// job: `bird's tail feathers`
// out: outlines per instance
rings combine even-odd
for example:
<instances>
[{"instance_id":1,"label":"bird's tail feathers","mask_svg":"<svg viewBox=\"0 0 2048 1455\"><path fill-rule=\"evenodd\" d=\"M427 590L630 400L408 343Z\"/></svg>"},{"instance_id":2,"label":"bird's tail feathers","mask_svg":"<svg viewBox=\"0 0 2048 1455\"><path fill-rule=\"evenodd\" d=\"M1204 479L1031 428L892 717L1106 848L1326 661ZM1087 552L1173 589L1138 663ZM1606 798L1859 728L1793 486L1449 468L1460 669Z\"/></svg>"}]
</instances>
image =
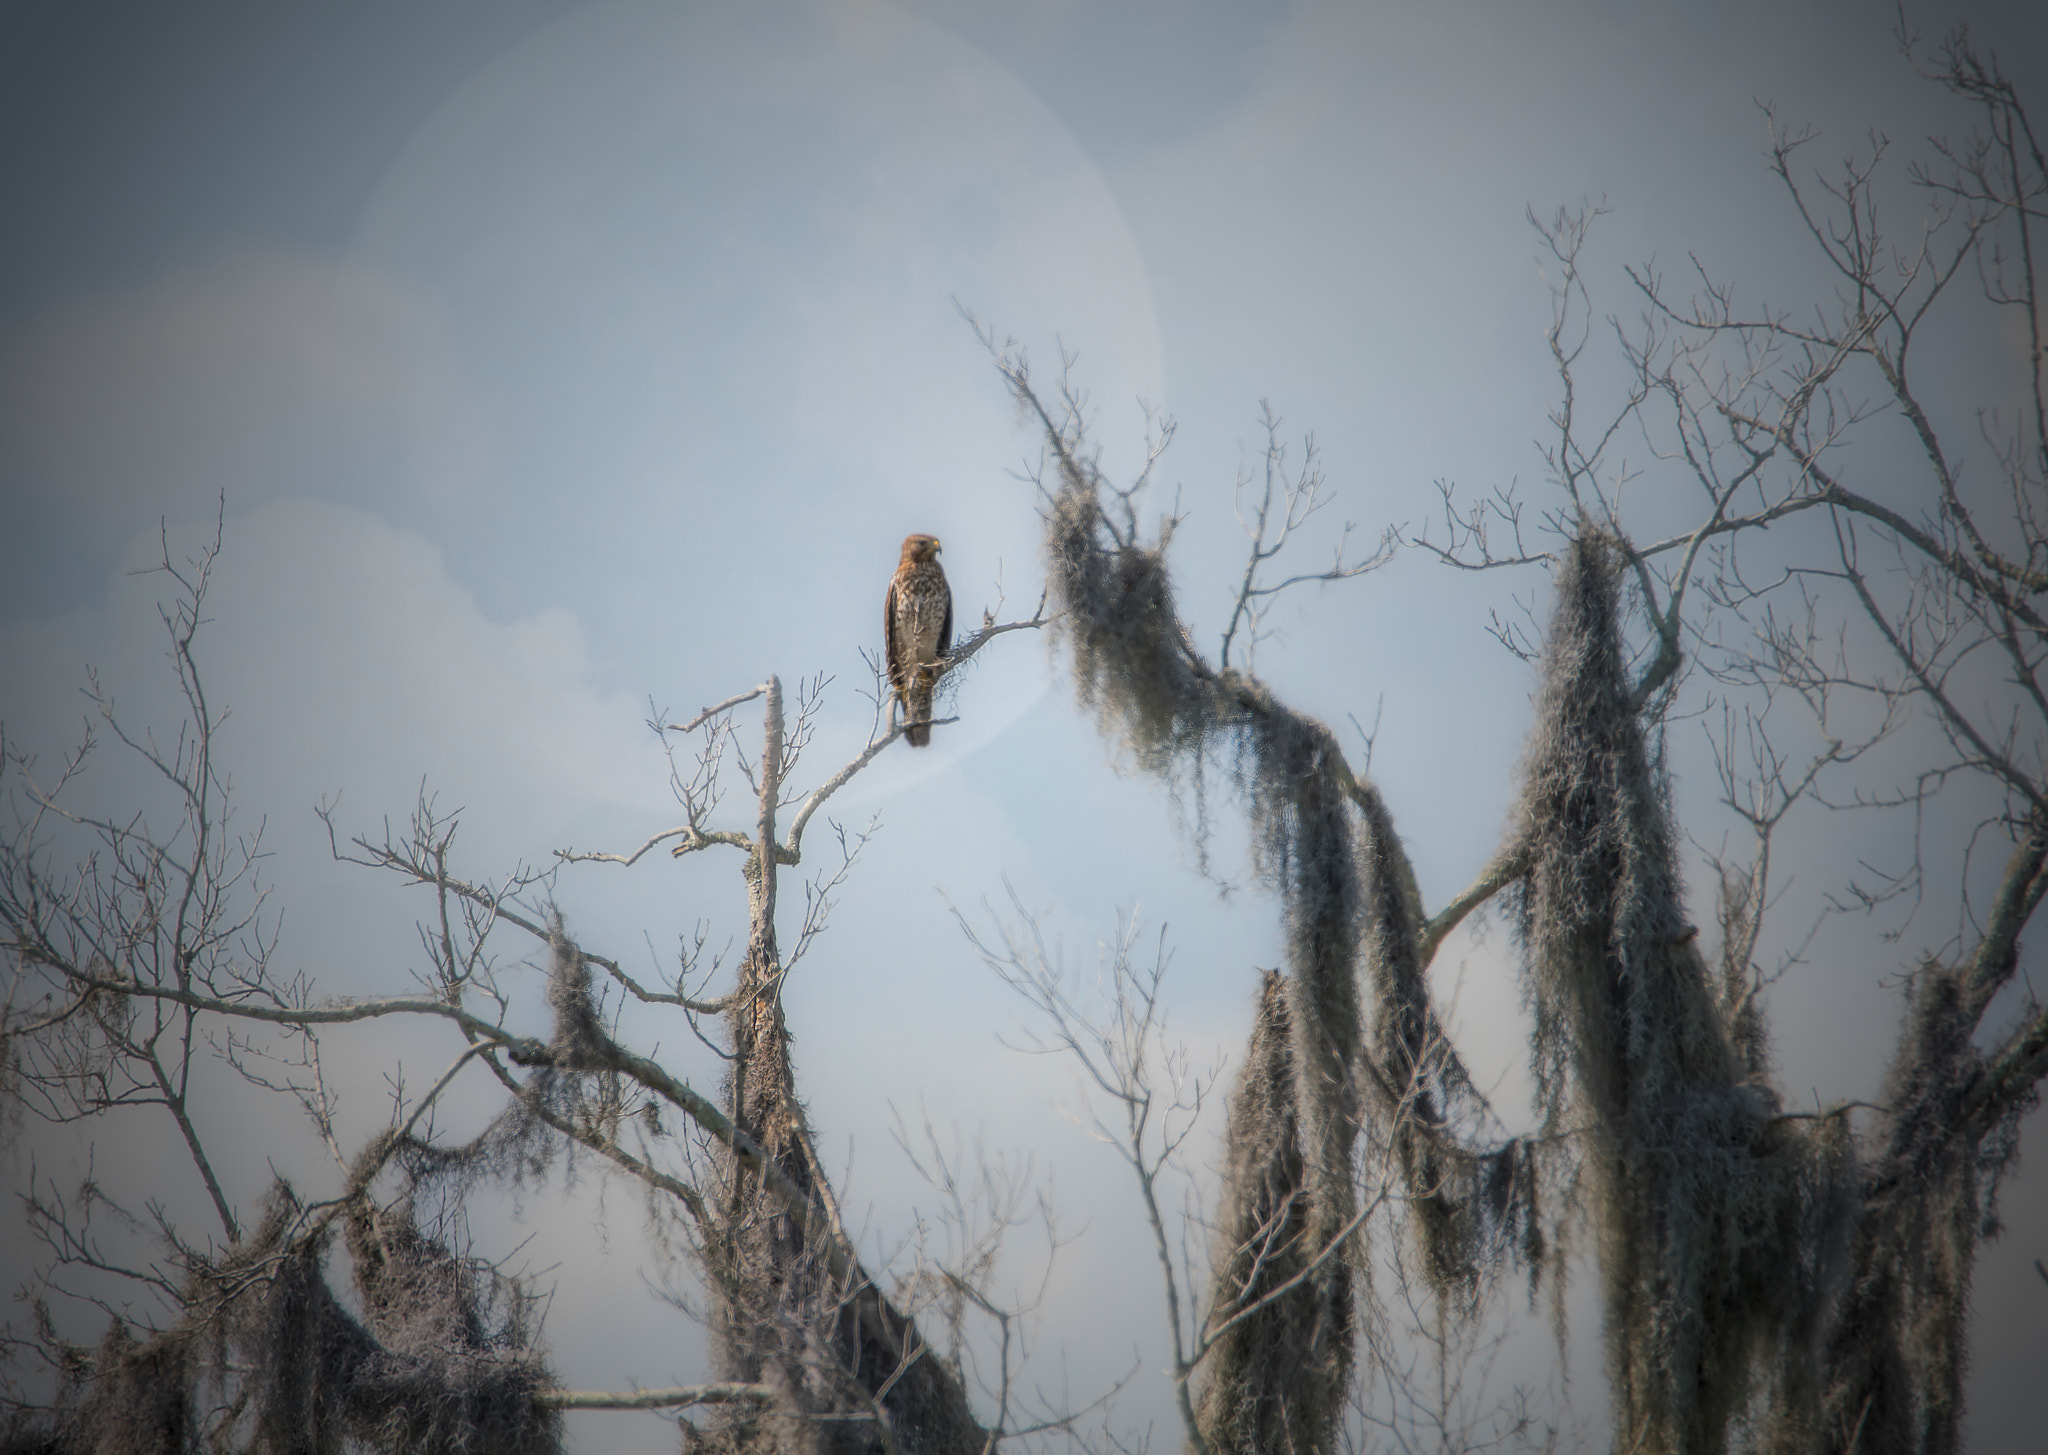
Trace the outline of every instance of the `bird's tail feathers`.
<instances>
[{"instance_id":1,"label":"bird's tail feathers","mask_svg":"<svg viewBox=\"0 0 2048 1455\"><path fill-rule=\"evenodd\" d=\"M904 703L907 722L904 732L905 739L913 747L928 746L930 739L930 722L933 712L931 693L927 685L919 681L905 697Z\"/></svg>"}]
</instances>

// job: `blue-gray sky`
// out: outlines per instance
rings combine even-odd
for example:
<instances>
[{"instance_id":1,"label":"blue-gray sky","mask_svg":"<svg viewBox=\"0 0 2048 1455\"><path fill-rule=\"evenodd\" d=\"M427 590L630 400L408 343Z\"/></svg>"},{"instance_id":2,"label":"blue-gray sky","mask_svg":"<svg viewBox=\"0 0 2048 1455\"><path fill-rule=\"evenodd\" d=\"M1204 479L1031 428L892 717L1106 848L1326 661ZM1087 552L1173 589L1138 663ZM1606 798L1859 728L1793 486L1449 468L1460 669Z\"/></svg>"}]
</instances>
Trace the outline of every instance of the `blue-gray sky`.
<instances>
[{"instance_id":1,"label":"blue-gray sky","mask_svg":"<svg viewBox=\"0 0 2048 1455\"><path fill-rule=\"evenodd\" d=\"M404 983L414 902L329 857L311 805L340 792L344 825L404 814L421 780L465 808L464 868L487 878L562 846L622 848L675 821L645 702L687 712L761 679L835 673L812 762L822 772L865 738L864 668L896 542L913 528L940 535L962 617L1038 599L1032 490L1012 473L1035 450L954 301L1024 342L1049 376L1061 343L1076 353L1112 474L1139 458L1142 398L1180 423L1162 475L1187 515L1175 552L1192 627L1213 644L1241 558L1230 480L1257 453L1259 400L1317 439L1338 500L1319 525L1421 523L1440 480L1544 487L1534 445L1557 392L1543 338L1551 301L1524 210L1605 198L1589 261L1599 310L1625 310L1623 262L1695 254L1755 296L1791 303L1823 289L1765 159L1765 102L1845 155L1877 128L1903 143L1958 119L1897 57L1885 19L1863 5L913 3L266 5L14 4L0 8L0 709L11 739L55 746L78 718L86 662L141 716L168 711L147 563L159 525L192 542L226 491L225 547L205 653L245 816L266 819L283 960L339 994ZM983 657L929 755L892 754L834 805L882 827L787 999L819 1136L881 1236L898 1237L921 1198L889 1141L890 1105L974 1130L1049 1169L1075 1243L1055 1267L1042 1346L1084 1399L1141 1351L1129 1413L1166 1415L1160 1302L1121 1169L1058 1114L1064 1075L1001 1047L1013 1011L969 954L935 889L968 906L1012 880L1083 955L1129 905L1171 930L1175 1023L1200 1052L1233 1047L1278 938L1271 899L1202 879L1156 786L1116 775L1040 643L1010 636ZM1380 574L1300 596L1258 662L1285 696L1333 722L1382 715L1374 759L1433 905L1470 880L1503 825L1530 682L1485 628L1542 580L1456 574L1410 552ZM548 1333L573 1384L665 1384L701 1375L694 1335L639 1287L637 1200L586 1183L567 1219L530 1196L531 1264L562 1267ZM1914 945L1841 924L1772 996L1786 1092L1827 1099L1873 1092ZM2044 1174L2027 1164L1980 1272L1972 1425L1985 1449L2027 1408L2026 1353L2048 1343ZM568 876L560 898L591 947L630 959L705 918L717 943L741 929L737 865L704 857ZM1500 933L1468 947L1460 1033L1513 1099L1523 1027ZM1914 10L1929 35L1964 13L2019 77L2048 71L2048 22L2019 5ZM1859 845L1833 822L1793 824L1803 877L1782 913L1788 943ZM158 1167L175 1206L197 1196L158 1126L108 1127L99 1162ZM378 1045L336 1037L363 1126L380 1113ZM652 1418L603 1414L577 1424L585 1448L666 1444ZM1997 350L1968 337L1954 342L1956 408ZM1681 799L1708 802L1704 749L1679 746ZM680 1027L637 1026L709 1082ZM252 1201L268 1172L250 1157L230 1190ZM281 1113L261 1141L285 1149L305 1140ZM324 1175L311 1148L276 1158L303 1178ZM79 1145L27 1133L46 1167ZM411 1074L439 1067L445 1048L424 1037ZM1216 866L1244 879L1226 828Z\"/></svg>"}]
</instances>

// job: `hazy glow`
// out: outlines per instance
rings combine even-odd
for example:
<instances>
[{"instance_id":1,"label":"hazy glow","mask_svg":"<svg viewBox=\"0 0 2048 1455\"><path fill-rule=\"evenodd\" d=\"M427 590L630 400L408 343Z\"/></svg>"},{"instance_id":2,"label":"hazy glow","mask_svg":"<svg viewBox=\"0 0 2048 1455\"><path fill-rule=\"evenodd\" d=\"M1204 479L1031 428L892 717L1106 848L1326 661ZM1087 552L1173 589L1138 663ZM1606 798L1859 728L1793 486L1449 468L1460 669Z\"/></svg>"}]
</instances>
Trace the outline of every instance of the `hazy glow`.
<instances>
[{"instance_id":1,"label":"hazy glow","mask_svg":"<svg viewBox=\"0 0 2048 1455\"><path fill-rule=\"evenodd\" d=\"M242 83L251 156L221 173L275 211L193 184L95 270L0 273L0 593L0 671L8 736L56 751L76 729L80 665L97 664L135 721L170 721L148 562L159 524L192 543L226 490L226 549L205 653L247 822L264 817L286 961L335 994L405 985L416 902L331 860L311 805L340 791L344 827L372 831L426 786L467 811L457 854L485 878L563 847L623 849L676 821L646 704L686 714L763 679L836 675L803 776L813 782L859 749L884 583L907 530L940 535L961 621L1028 614L1040 591L1032 490L1011 472L1037 453L954 302L1028 342L1047 380L1072 347L1113 474L1141 458L1142 399L1181 421L1152 512L1185 511L1174 557L1198 641L1213 644L1243 559L1230 482L1257 454L1260 397L1318 440L1339 497L1303 554L1431 512L1436 478L1543 489L1533 448L1556 392L1542 336L1549 301L1523 211L1605 194L1617 211L1594 237L1603 284L1638 257L1699 255L1776 303L1822 290L1762 161L1757 97L1825 128L1828 153L1953 125L1860 6L1761 7L1745 18L1611 4L1029 5L985 0L781 0L765 5L606 3L507 26L502 44L458 44L471 13L420 14L419 73L337 47L316 142L260 173L262 129L299 101L252 88L238 59L196 60L160 119L110 110L106 196L155 196L154 131L208 115L208 86ZM1034 639L992 647L927 754L890 756L836 803L850 829L883 818L832 925L788 989L796 1052L828 1162L852 1168L851 1206L892 1246L926 1200L890 1139L894 1110L1038 1159L1075 1243L1054 1271L1038 1376L1088 1399L1139 1359L1126 1415L1167 1417L1156 1277L1122 1166L1056 1112L1074 1094L1062 1067L1003 1050L1013 1011L969 956L935 888L967 910L1011 881L1087 963L1123 906L1170 930L1176 1026L1203 1059L1240 1039L1257 965L1276 963L1273 903L1202 878L1158 788L1116 775ZM1383 574L1298 598L1258 662L1281 694L1332 722L1380 720L1374 761L1432 904L1464 885L1495 843L1526 718L1526 674L1484 631L1538 580L1456 575L1410 553ZM549 1326L564 1377L584 1386L675 1383L703 1373L692 1327L642 1292L637 1196L592 1182L478 1216L479 1239L561 1272ZM1903 952L1860 928L1773 994L1781 1065L1820 1098L1868 1094L1890 1039ZM654 971L701 917L717 946L744 924L736 860L711 857L565 875L561 902L592 945ZM2048 1340L2048 1303L2028 1267L2047 1219L2041 1120L1980 1273L1973 1430L1988 1449L2024 1406L2017 1359ZM1467 1051L1514 1111L1526 1030L1500 927L1448 951ZM1789 824L1781 849L1811 896L1863 848L1850 822ZM278 1163L316 1189L332 1172L282 1114L228 1179L249 1200ZM384 1116L383 1047L335 1039L358 1132ZM575 1427L586 1449L671 1449L673 1430L642 1416L598 1415ZM38 104L55 117L109 42L75 38ZM721 1073L685 1030L649 1017L644 1034L703 1086ZM2009 61L2043 54L2042 19L1997 15ZM53 203L36 217L86 253L105 229ZM29 1131L19 1150L82 1170L75 1134ZM1244 885L1238 832L1224 809L1213 870ZM1983 340L1950 340L1958 391L1982 378ZM1598 1414L1597 1353L1573 1363L1580 1408ZM138 1124L102 1147L148 1159L164 1140ZM363 173L353 191L321 191L330 150ZM311 199L340 219L315 239L289 226ZM415 1078L448 1059L430 1036L405 1052ZM176 1211L201 1205L170 1160L163 1195ZM117 803L137 781L109 760L96 792ZM408 134L355 152L394 113Z\"/></svg>"}]
</instances>

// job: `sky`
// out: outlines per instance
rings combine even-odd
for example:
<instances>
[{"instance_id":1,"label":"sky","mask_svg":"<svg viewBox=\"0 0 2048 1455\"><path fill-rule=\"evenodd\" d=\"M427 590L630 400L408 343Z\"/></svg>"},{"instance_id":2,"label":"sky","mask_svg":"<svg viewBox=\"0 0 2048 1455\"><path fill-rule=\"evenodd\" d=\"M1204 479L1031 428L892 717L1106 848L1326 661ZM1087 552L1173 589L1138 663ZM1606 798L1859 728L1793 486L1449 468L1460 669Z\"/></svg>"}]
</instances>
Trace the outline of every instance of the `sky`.
<instances>
[{"instance_id":1,"label":"sky","mask_svg":"<svg viewBox=\"0 0 2048 1455\"><path fill-rule=\"evenodd\" d=\"M493 880L562 848L625 850L679 820L648 711L685 715L763 680L830 677L803 774L821 778L866 742L881 594L904 533L939 535L961 620L1029 615L1041 583L1027 432L962 311L1025 347L1045 380L1069 351L1111 476L1136 467L1149 404L1178 423L1153 514L1179 506L1174 570L1195 638L1213 650L1244 558L1231 481L1260 457L1262 400L1318 448L1337 500L1309 528L1303 559L1431 517L1439 481L1544 489L1537 446L1558 391L1543 338L1552 300L1527 212L1604 201L1587 260L1598 313L1627 310L1624 263L1697 257L1756 298L1825 296L1765 157L1768 104L1833 157L1958 126L1863 4L1003 4L996 0L773 0L769 3L97 4L7 0L0 15L0 721L48 757L78 731L89 665L134 722L172 722L153 559L224 537L201 653L244 826L262 822L280 962L334 995L395 991L417 964L418 893L331 859L316 803L351 834L404 818L424 786L462 814L459 872ZM1018 1014L952 921L1014 888L1083 966L1126 914L1167 935L1172 1023L1200 1063L1227 1066L1280 933L1226 808L1205 873L1158 784L1119 773L1042 639L1019 632L983 653L929 752L893 750L832 802L841 824L878 827L785 997L818 1142L883 1249L933 1206L890 1137L898 1115L1033 1167L1073 1235L1048 1279L1035 1374L1088 1400L1135 1363L1122 1414L1171 1441L1161 1300L1127 1173L1076 1121L1067 1069L1014 1051ZM1528 713L1530 672L1489 636L1490 613L1543 597L1541 574L1469 576L1410 550L1371 576L1290 596L1255 664L1281 694L1371 753L1431 906L1471 880L1501 833ZM592 1175L478 1219L480 1251L512 1250L555 1288L547 1329L564 1382L591 1388L687 1382L705 1373L695 1328L646 1292L639 1198ZM1944 934L1937 905L1899 941L1839 920L1770 995L1782 1089L1823 1101L1873 1094L1896 1019L1899 977ZM2048 1143L2037 1120L1977 1281L1970 1433L1989 1450L2029 1412L2032 1351L2048 1343ZM745 937L737 856L566 870L555 893L587 946L652 970L700 922L715 946ZM1520 999L1500 927L1464 936L1433 970L1463 1046L1508 1107L1526 1092ZM314 1187L333 1175L290 1113L224 1098L232 1197L253 1207L275 1166ZM1870 846L1866 829L1812 814L1786 826L1797 875L1766 950L1782 954ZM364 1134L383 1117L394 1055L416 1082L453 1054L444 1037L334 1035L330 1056ZM105 1126L93 1155L195 1216L204 1204L164 1125ZM2018 4L1911 9L1925 36L1964 14L2015 76L2048 75L2048 16ZM1939 396L1959 417L1997 390L1997 350L1955 337ZM667 1449L674 1432L651 1415L589 1414L571 1423L581 1448ZM1678 796L1697 839L1721 835L1703 743L1674 737ZM621 1030L709 1087L718 1070L682 1027L630 1013ZM8 1155L82 1176L83 1140L25 1128ZM1598 1425L1598 1360L1582 1298L1573 1398ZM111 806L146 790L108 753L82 791ZM1540 1329L1503 1369L1541 1379L1552 1364ZM832 866L819 824L805 858Z\"/></svg>"}]
</instances>

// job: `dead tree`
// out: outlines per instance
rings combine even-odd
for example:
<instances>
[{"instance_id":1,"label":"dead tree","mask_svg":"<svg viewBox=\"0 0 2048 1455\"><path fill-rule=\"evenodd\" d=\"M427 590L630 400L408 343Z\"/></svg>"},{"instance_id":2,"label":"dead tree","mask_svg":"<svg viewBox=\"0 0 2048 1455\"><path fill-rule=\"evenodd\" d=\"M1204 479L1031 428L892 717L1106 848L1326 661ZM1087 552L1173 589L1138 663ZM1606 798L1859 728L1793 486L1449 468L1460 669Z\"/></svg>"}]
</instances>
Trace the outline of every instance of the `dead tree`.
<instances>
[{"instance_id":1,"label":"dead tree","mask_svg":"<svg viewBox=\"0 0 2048 1455\"><path fill-rule=\"evenodd\" d=\"M415 994L332 1002L272 963L276 935L255 876L261 843L236 829L196 646L219 534L190 560L161 559L173 591L163 614L187 714L170 746L125 724L93 683L97 724L170 786L173 820L95 816L70 807L94 744L89 740L46 781L12 744L4 765L16 822L0 849L6 1110L68 1124L160 1116L174 1126L219 1222L209 1235L182 1228L155 1202L145 1225L117 1201L150 1193L91 1181L75 1196L41 1179L25 1195L32 1230L45 1244L28 1325L8 1328L9 1449L175 1455L191 1450L555 1451L564 1409L707 1409L714 1417L685 1440L735 1451L856 1451L981 1455L1021 1429L1058 1428L1069 1412L1026 1410L1010 1394L1013 1318L983 1287L987 1266L921 1268L899 1285L929 1304L970 1302L1004 1329L995 1424L977 1421L953 1350L928 1344L915 1314L863 1266L812 1147L794 1084L779 994L791 964L814 939L865 838L837 833L840 863L809 885L797 949L785 960L776 937L777 870L802 863L803 831L826 801L901 735L878 716L866 747L806 796L791 798L791 770L812 735L819 683L805 686L791 722L776 678L679 724L650 723L665 742L704 729L696 763L671 775L687 820L626 854L561 852L547 871L518 866L488 883L454 873L456 823L423 797L405 830L345 839L325 808L334 855L431 891L420 940L431 967ZM591 1156L644 1189L655 1227L686 1249L708 1299L723 1377L676 1389L563 1389L536 1343L527 1283L466 1255L459 1236L461 1203L480 1190L534 1184L567 1155ZM576 939L550 901L554 876L573 863L631 864L671 840L677 855L728 847L740 853L748 894L748 951L729 992L703 998L691 946L667 986L650 986ZM334 1160L333 1185L313 1195L279 1181L258 1209L237 1208L213 1170L224 1128L207 1126L191 1092L210 1066L298 1100ZM346 1153L320 1056L324 1029L396 1018L446 1025L454 1058L430 1087L398 1097L392 1121ZM608 1007L623 998L685 1018L724 1016L732 1071L718 1100L618 1039ZM759 758L741 761L757 800L753 833L713 826L737 707L758 699L765 710ZM500 1111L482 1135L454 1144L434 1132L435 1107L475 1067L497 1082ZM946 673L1007 632L1045 625L1043 616L998 625L991 617L939 665ZM535 977L500 964L493 935L521 933L539 953ZM100 1311L106 1331L96 1345L79 1339L60 1299ZM330 1267L346 1259L357 1312L330 1285Z\"/></svg>"},{"instance_id":2,"label":"dead tree","mask_svg":"<svg viewBox=\"0 0 2048 1455\"><path fill-rule=\"evenodd\" d=\"M881 1291L855 1255L810 1137L796 1089L780 995L784 967L775 935L778 858L775 818L784 780L786 740L780 684L772 677L762 690L766 701L757 834L745 860L750 922L748 948L724 1014L732 1056L724 1096L735 1132L717 1150L718 1213L703 1226L700 1254L715 1302L715 1332L727 1379L772 1388L777 1397L747 1418L726 1423L705 1443L738 1451L825 1452L885 1451L890 1455L965 1455L986 1449L996 1435L976 1421L959 1375ZM793 826L789 852L793 861L803 824L816 804L807 801ZM876 741L884 747L904 729L899 726Z\"/></svg>"},{"instance_id":3,"label":"dead tree","mask_svg":"<svg viewBox=\"0 0 2048 1455\"><path fill-rule=\"evenodd\" d=\"M2016 86L1958 32L1934 56L1929 76L1978 110L1979 132L1908 172L1924 203L1917 231L1895 240L1880 224L1883 151L1815 184L1803 175L1803 137L1779 132L1772 156L1799 222L1841 281L1834 302L1806 310L1744 312L1708 275L1685 301L1650 267L1631 272L1645 316L1619 334L1632 386L1597 427L1579 385L1590 295L1580 270L1588 213L1538 227L1561 274L1550 341L1564 393L1546 453L1559 501L1533 519L1511 491L1466 510L1446 492L1447 538L1413 540L1464 568L1546 566L1554 604L1538 634L1499 626L1542 682L1508 835L1468 889L1432 916L1422 905L1385 800L1345 760L1331 731L1285 706L1230 651L1272 591L1260 570L1316 497L1312 469L1254 518L1245 577L1213 663L1185 629L1167 569L1173 519L1147 539L1136 512L1152 463L1126 488L1105 481L1083 432L1084 403L1067 382L1043 393L1018 350L986 336L1009 388L1039 430L1047 576L1078 693L1126 762L1197 796L1225 775L1251 818L1256 866L1277 893L1289 935L1286 973L1264 978L1230 1116L1209 1301L1175 1345L1188 1445L1204 1453L1330 1449L1352 1355L1358 1209L1395 1187L1436 1297L1456 1309L1503 1266L1541 1266L1560 1243L1590 1248L1599 1264L1617 1450L1950 1451L1957 1442L1970 1266L2048 1061L2048 1012L2029 999L2004 1027L1986 1021L2017 970L2019 937L2048 891L2048 627L2048 430L2039 237L2048 166ZM2002 871L1952 884L1964 930L1914 963L1883 1101L1789 1113L1771 1079L1757 948L1772 897L1771 834L1800 805L1917 812L1972 781L1998 797L1975 842L2003 846ZM1425 971L1453 926L1498 898L1516 926L1532 1006L1541 1134L1528 1140L1485 1138L1486 1112L1432 1008ZM1731 713L1714 748L1729 806L1756 831L1753 858L1722 867L1716 953L1687 894L1664 764L1674 706L1701 682ZM1998 310L2026 341L2015 415L1986 414L1988 470L1972 470L1918 389L1914 347L1931 317ZM1864 486L1839 461L1844 440L1895 426L1924 466L1909 504L1891 478ZM1904 786L1856 779L1873 745L1914 722L1933 725L1945 754ZM1649 474L1698 502L1697 524L1665 539L1639 539L1622 504L1650 493ZM1763 729L1773 703L1805 707L1816 748L1803 760ZM1924 892L1928 867L1917 859L1859 903ZM1652 466L1623 458L1642 439Z\"/></svg>"}]
</instances>

